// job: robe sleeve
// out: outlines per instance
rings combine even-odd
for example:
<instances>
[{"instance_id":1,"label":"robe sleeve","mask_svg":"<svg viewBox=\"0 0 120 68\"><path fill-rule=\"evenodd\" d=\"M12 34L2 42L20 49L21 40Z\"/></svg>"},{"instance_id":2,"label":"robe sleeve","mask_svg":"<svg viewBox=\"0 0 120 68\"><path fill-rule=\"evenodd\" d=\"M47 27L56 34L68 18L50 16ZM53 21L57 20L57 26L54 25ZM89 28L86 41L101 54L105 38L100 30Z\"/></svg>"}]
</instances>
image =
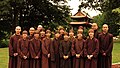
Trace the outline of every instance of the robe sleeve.
<instances>
[{"instance_id":1,"label":"robe sleeve","mask_svg":"<svg viewBox=\"0 0 120 68\"><path fill-rule=\"evenodd\" d=\"M29 45L30 47L30 40L28 40L28 51L26 56L29 58L30 56L30 50L29 52L30 48Z\"/></svg>"},{"instance_id":2,"label":"robe sleeve","mask_svg":"<svg viewBox=\"0 0 120 68\"><path fill-rule=\"evenodd\" d=\"M98 37L99 43L99 51L101 54L105 52L102 48L101 45L102 41L101 43L101 35L100 33Z\"/></svg>"},{"instance_id":3,"label":"robe sleeve","mask_svg":"<svg viewBox=\"0 0 120 68\"><path fill-rule=\"evenodd\" d=\"M18 54L22 59L24 57L22 56L26 56L22 53L20 46L21 46L21 40L18 40L17 46L17 50Z\"/></svg>"},{"instance_id":4,"label":"robe sleeve","mask_svg":"<svg viewBox=\"0 0 120 68\"><path fill-rule=\"evenodd\" d=\"M88 53L87 50L87 46L88 48L87 43L88 41L86 39L84 47L84 57L87 57Z\"/></svg>"},{"instance_id":5,"label":"robe sleeve","mask_svg":"<svg viewBox=\"0 0 120 68\"><path fill-rule=\"evenodd\" d=\"M13 53L14 55L13 46L13 37L11 35L9 45L9 56L14 56Z\"/></svg>"},{"instance_id":6,"label":"robe sleeve","mask_svg":"<svg viewBox=\"0 0 120 68\"><path fill-rule=\"evenodd\" d=\"M67 55L68 55L70 58L71 54L72 43L71 41L69 45L70 47L69 51Z\"/></svg>"},{"instance_id":7,"label":"robe sleeve","mask_svg":"<svg viewBox=\"0 0 120 68\"><path fill-rule=\"evenodd\" d=\"M63 53L62 42L60 42L59 52L60 54L60 58L63 58L64 54Z\"/></svg>"},{"instance_id":8,"label":"robe sleeve","mask_svg":"<svg viewBox=\"0 0 120 68\"><path fill-rule=\"evenodd\" d=\"M50 49L51 61L55 61L55 57L54 50L54 44L53 46L54 41L51 41Z\"/></svg>"},{"instance_id":9,"label":"robe sleeve","mask_svg":"<svg viewBox=\"0 0 120 68\"><path fill-rule=\"evenodd\" d=\"M75 54L75 41L72 42L71 52L72 56L75 56L76 52Z\"/></svg>"},{"instance_id":10,"label":"robe sleeve","mask_svg":"<svg viewBox=\"0 0 120 68\"><path fill-rule=\"evenodd\" d=\"M48 55L48 51L46 49L46 44L44 43L48 43L44 41L46 40L42 41L42 54L47 57Z\"/></svg>"},{"instance_id":11,"label":"robe sleeve","mask_svg":"<svg viewBox=\"0 0 120 68\"><path fill-rule=\"evenodd\" d=\"M40 41L40 50L37 55L40 59L41 57L41 47L45 44Z\"/></svg>"},{"instance_id":12,"label":"robe sleeve","mask_svg":"<svg viewBox=\"0 0 120 68\"><path fill-rule=\"evenodd\" d=\"M35 58L36 56L35 52L34 51L33 45L34 45L31 39L30 44L30 53L32 58Z\"/></svg>"},{"instance_id":13,"label":"robe sleeve","mask_svg":"<svg viewBox=\"0 0 120 68\"><path fill-rule=\"evenodd\" d=\"M93 53L92 54L94 58L97 58L99 51L99 43L97 39L95 39L95 44L94 42L95 46L95 49Z\"/></svg>"},{"instance_id":14,"label":"robe sleeve","mask_svg":"<svg viewBox=\"0 0 120 68\"><path fill-rule=\"evenodd\" d=\"M80 55L82 57L84 57L84 49L85 41L83 40L82 52L81 50Z\"/></svg>"},{"instance_id":15,"label":"robe sleeve","mask_svg":"<svg viewBox=\"0 0 120 68\"><path fill-rule=\"evenodd\" d=\"M112 52L113 46L113 37L110 33L110 40L109 38L110 42L109 40L110 43L108 49L104 52L109 56L110 56Z\"/></svg>"}]
</instances>

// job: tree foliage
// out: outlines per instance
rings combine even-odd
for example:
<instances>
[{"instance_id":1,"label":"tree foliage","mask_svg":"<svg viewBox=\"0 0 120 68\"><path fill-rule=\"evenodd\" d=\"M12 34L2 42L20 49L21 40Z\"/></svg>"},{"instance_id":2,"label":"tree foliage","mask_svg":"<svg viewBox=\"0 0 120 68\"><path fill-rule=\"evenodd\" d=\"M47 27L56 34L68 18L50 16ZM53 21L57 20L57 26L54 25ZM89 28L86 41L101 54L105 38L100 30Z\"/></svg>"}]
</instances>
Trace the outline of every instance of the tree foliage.
<instances>
[{"instance_id":1,"label":"tree foliage","mask_svg":"<svg viewBox=\"0 0 120 68\"><path fill-rule=\"evenodd\" d=\"M82 0L81 5L80 3L79 9L82 9L89 8L87 9L91 8L95 10L97 10L101 11L102 15L99 15L93 18L95 19L94 22L96 19L96 23L97 21L100 25L101 26L103 24L108 24L109 26L109 32L113 34L115 36L119 34L120 24L120 11L119 13L120 9L120 0ZM101 16L101 20L100 18ZM98 18L100 19L97 19Z\"/></svg>"},{"instance_id":2,"label":"tree foliage","mask_svg":"<svg viewBox=\"0 0 120 68\"><path fill-rule=\"evenodd\" d=\"M2 40L6 38L11 32L14 33L14 30L17 25L20 25L22 28L22 30L29 30L30 27L36 27L40 24L44 26L44 28L51 28L49 29L54 30L58 27L56 26L62 25L60 26L68 27L68 22L70 18L69 14L70 12L69 6L65 5L66 1L60 0L1 0L0 3L0 35L1 33L0 38L0 40Z\"/></svg>"}]
</instances>

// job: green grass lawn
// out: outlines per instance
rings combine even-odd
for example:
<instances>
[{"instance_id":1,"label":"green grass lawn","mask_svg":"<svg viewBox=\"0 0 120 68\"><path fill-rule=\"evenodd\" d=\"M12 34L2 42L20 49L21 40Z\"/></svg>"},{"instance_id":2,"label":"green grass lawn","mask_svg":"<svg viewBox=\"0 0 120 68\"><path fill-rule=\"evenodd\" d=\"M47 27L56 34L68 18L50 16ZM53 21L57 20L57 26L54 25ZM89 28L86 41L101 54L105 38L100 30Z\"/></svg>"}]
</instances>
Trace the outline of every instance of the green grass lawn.
<instances>
[{"instance_id":1,"label":"green grass lawn","mask_svg":"<svg viewBox=\"0 0 120 68\"><path fill-rule=\"evenodd\" d=\"M0 48L0 68L8 68L8 56L9 58L8 53L8 48Z\"/></svg>"},{"instance_id":2,"label":"green grass lawn","mask_svg":"<svg viewBox=\"0 0 120 68\"><path fill-rule=\"evenodd\" d=\"M113 63L117 63L120 62L120 43L114 43L113 52L112 53L113 57L112 55L112 61Z\"/></svg>"},{"instance_id":3,"label":"green grass lawn","mask_svg":"<svg viewBox=\"0 0 120 68\"><path fill-rule=\"evenodd\" d=\"M0 68L7 68L8 66L8 48L0 48ZM113 63L115 63L120 62L120 43L114 43L113 54Z\"/></svg>"}]
</instances>

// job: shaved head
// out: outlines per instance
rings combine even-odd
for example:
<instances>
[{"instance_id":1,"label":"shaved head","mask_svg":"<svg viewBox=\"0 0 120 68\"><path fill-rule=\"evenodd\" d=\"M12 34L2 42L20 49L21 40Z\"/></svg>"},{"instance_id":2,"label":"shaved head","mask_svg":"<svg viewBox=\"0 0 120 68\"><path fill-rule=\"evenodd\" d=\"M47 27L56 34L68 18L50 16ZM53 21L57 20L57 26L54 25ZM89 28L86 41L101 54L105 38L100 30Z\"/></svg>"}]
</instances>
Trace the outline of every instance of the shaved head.
<instances>
[{"instance_id":1,"label":"shaved head","mask_svg":"<svg viewBox=\"0 0 120 68\"><path fill-rule=\"evenodd\" d=\"M15 28L16 34L20 34L21 30L21 28L22 27L18 26Z\"/></svg>"},{"instance_id":2,"label":"shaved head","mask_svg":"<svg viewBox=\"0 0 120 68\"><path fill-rule=\"evenodd\" d=\"M16 26L15 30L16 29L21 29L21 27L20 26Z\"/></svg>"},{"instance_id":3,"label":"shaved head","mask_svg":"<svg viewBox=\"0 0 120 68\"><path fill-rule=\"evenodd\" d=\"M30 35L33 35L35 31L35 28L31 27L29 30Z\"/></svg>"},{"instance_id":4,"label":"shaved head","mask_svg":"<svg viewBox=\"0 0 120 68\"><path fill-rule=\"evenodd\" d=\"M34 30L36 29L32 27L28 30Z\"/></svg>"},{"instance_id":5,"label":"shaved head","mask_svg":"<svg viewBox=\"0 0 120 68\"><path fill-rule=\"evenodd\" d=\"M108 25L106 24L104 24L103 27L108 27Z\"/></svg>"},{"instance_id":6,"label":"shaved head","mask_svg":"<svg viewBox=\"0 0 120 68\"><path fill-rule=\"evenodd\" d=\"M103 32L106 32L104 33L108 32L108 28L109 29L107 24L104 24L102 28Z\"/></svg>"},{"instance_id":7,"label":"shaved head","mask_svg":"<svg viewBox=\"0 0 120 68\"><path fill-rule=\"evenodd\" d=\"M43 27L42 25L38 25L37 30L40 31L44 28Z\"/></svg>"}]
</instances>

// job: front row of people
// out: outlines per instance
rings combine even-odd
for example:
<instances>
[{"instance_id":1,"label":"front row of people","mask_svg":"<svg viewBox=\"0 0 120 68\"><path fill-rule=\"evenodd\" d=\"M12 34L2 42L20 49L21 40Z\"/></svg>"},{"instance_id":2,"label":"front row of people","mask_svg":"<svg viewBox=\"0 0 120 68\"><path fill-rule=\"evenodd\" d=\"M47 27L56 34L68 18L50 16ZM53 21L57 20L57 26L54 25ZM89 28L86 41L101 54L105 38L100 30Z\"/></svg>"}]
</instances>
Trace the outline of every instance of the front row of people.
<instances>
[{"instance_id":1,"label":"front row of people","mask_svg":"<svg viewBox=\"0 0 120 68\"><path fill-rule=\"evenodd\" d=\"M100 33L98 39L94 37L94 30L92 29L91 28L88 32L89 36L90 37L85 40L84 38L83 40L83 35L82 33L78 33L76 39L74 36L74 32L70 31L69 34L66 32L63 33L65 34L60 34L59 32L55 32L55 35L53 40L52 41L50 37L51 33L50 30L45 31L47 32L37 30L30 33L34 33L33 36L29 36L28 38L28 33L27 31L23 31L22 34L22 36L20 35L21 27L16 27L16 34L12 36L11 36L10 40L9 49L9 68L111 68L111 59L112 53L113 41L112 34L108 33L108 25L104 24L102 30L104 31ZM31 31L35 29L31 28L30 28ZM59 39L62 37L63 37L63 39Z\"/></svg>"}]
</instances>

